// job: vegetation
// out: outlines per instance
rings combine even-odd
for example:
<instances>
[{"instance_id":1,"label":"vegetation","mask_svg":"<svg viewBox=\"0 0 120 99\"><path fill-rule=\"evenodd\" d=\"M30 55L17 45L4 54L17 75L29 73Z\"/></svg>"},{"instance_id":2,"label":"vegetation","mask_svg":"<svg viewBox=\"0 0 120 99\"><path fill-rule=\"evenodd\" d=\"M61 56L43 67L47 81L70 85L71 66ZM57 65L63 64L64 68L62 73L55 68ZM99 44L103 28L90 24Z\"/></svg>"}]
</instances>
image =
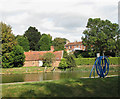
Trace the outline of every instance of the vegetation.
<instances>
[{"instance_id":1,"label":"vegetation","mask_svg":"<svg viewBox=\"0 0 120 99\"><path fill-rule=\"evenodd\" d=\"M52 41L54 42L52 43L54 47L55 51L64 50L64 45L66 44L66 40L68 39L62 38L56 38Z\"/></svg>"},{"instance_id":2,"label":"vegetation","mask_svg":"<svg viewBox=\"0 0 120 99\"><path fill-rule=\"evenodd\" d=\"M82 65L93 65L95 61L95 58L75 58L75 63L76 61L77 66ZM120 61L120 57L110 57L108 58L110 62L110 65L116 65L120 64L119 59Z\"/></svg>"},{"instance_id":3,"label":"vegetation","mask_svg":"<svg viewBox=\"0 0 120 99\"><path fill-rule=\"evenodd\" d=\"M88 21L86 28L88 28L82 33L86 36L84 37L82 37L83 44L86 46L87 46L88 52L90 49L91 53L88 53L92 55L93 53L97 53L98 52L102 54L104 52L108 52L108 51L116 53L116 55L119 54L115 52L119 52L118 49L119 51L118 46L120 45L116 45L119 43L115 43L120 39L118 39L120 34L119 29L119 25L115 23L112 23L108 20L104 20L106 21L99 19L101 18L94 18L96 19L89 18Z\"/></svg>"},{"instance_id":4,"label":"vegetation","mask_svg":"<svg viewBox=\"0 0 120 99\"><path fill-rule=\"evenodd\" d=\"M66 57L62 59L59 65L59 68L62 69L67 70L65 69L69 68L73 69L73 67L76 67L76 63L73 57L73 55L67 55Z\"/></svg>"},{"instance_id":5,"label":"vegetation","mask_svg":"<svg viewBox=\"0 0 120 99\"><path fill-rule=\"evenodd\" d=\"M102 79L98 78L92 79L65 79L54 81L50 81L36 82L20 84L2 85L2 95L3 99L5 97L24 97L28 98L35 97L117 97L119 96L118 89L119 89L118 82L118 77L109 77L111 78L106 78Z\"/></svg>"},{"instance_id":6,"label":"vegetation","mask_svg":"<svg viewBox=\"0 0 120 99\"><path fill-rule=\"evenodd\" d=\"M41 38L37 44L36 47L37 45L37 50L42 51L49 51L50 49L50 44L51 46L50 41L51 43L50 38L48 35L44 34L43 34Z\"/></svg>"},{"instance_id":7,"label":"vegetation","mask_svg":"<svg viewBox=\"0 0 120 99\"><path fill-rule=\"evenodd\" d=\"M52 53L46 53L42 56L43 60L43 66L46 67L44 66L48 67L51 67L53 62L55 61L55 55Z\"/></svg>"},{"instance_id":8,"label":"vegetation","mask_svg":"<svg viewBox=\"0 0 120 99\"><path fill-rule=\"evenodd\" d=\"M41 37L41 33L34 27L29 26L31 27L27 28L29 29L25 31L24 37L27 37L29 41L30 49L31 50L35 51L36 47L36 45L40 39Z\"/></svg>"},{"instance_id":9,"label":"vegetation","mask_svg":"<svg viewBox=\"0 0 120 99\"><path fill-rule=\"evenodd\" d=\"M0 24L1 28L1 32L0 32L2 36L2 66L3 68L18 67L23 66L24 61L25 57L24 55L24 51L21 47L21 46L18 45L14 35L12 33L11 27L1 22Z\"/></svg>"},{"instance_id":10,"label":"vegetation","mask_svg":"<svg viewBox=\"0 0 120 99\"><path fill-rule=\"evenodd\" d=\"M23 47L23 48L25 52L29 51L30 48L28 39L26 38L28 37L20 36L18 35L16 38L17 41L20 46Z\"/></svg>"}]
</instances>

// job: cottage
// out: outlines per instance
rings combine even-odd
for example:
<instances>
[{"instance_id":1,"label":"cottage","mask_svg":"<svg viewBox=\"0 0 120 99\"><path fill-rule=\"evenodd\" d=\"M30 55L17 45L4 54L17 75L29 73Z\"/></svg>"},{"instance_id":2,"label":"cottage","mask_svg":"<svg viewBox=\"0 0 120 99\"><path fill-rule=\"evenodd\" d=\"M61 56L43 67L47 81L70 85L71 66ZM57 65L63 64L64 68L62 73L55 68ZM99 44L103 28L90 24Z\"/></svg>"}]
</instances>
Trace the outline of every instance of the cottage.
<instances>
[{"instance_id":1,"label":"cottage","mask_svg":"<svg viewBox=\"0 0 120 99\"><path fill-rule=\"evenodd\" d=\"M55 60L52 66L57 67L58 67L60 62L63 57L63 50L61 51L57 51L53 52L53 50L49 51L34 51L24 52L26 59L25 57L25 61L24 65L25 67L32 66L42 66L43 65L43 61L40 56L45 55L43 54L50 52L48 53L53 53L55 56Z\"/></svg>"}]
</instances>

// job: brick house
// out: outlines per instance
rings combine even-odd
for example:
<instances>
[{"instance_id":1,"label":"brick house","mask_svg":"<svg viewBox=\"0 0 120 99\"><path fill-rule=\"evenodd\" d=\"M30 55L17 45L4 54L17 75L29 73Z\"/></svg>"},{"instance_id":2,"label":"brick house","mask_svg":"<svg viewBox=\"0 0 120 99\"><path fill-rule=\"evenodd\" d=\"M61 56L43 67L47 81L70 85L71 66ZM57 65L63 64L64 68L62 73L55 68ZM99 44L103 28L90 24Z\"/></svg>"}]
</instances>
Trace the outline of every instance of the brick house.
<instances>
[{"instance_id":1,"label":"brick house","mask_svg":"<svg viewBox=\"0 0 120 99\"><path fill-rule=\"evenodd\" d=\"M57 67L58 67L60 62L63 57L63 50L61 51L57 51L53 52L53 47L52 45L51 49L52 48L50 51L34 51L24 52L26 58L25 59L24 67L35 66L42 66L43 64L43 60L39 57L43 55L44 55L44 54L49 52L54 54L55 56L55 60L52 65L52 66Z\"/></svg>"},{"instance_id":2,"label":"brick house","mask_svg":"<svg viewBox=\"0 0 120 99\"><path fill-rule=\"evenodd\" d=\"M67 42L69 43L65 44L66 51L69 53L71 53L75 51L76 50L80 50L85 51L86 50L86 46L83 45L82 42Z\"/></svg>"}]
</instances>

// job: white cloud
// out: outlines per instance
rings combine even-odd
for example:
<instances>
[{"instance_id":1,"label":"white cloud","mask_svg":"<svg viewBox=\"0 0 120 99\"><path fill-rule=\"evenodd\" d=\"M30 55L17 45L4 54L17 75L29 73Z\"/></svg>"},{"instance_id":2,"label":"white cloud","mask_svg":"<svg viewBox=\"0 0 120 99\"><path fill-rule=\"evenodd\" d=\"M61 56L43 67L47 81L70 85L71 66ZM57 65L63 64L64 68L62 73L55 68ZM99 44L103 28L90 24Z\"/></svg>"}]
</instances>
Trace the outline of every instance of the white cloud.
<instances>
[{"instance_id":1,"label":"white cloud","mask_svg":"<svg viewBox=\"0 0 120 99\"><path fill-rule=\"evenodd\" d=\"M12 26L13 32L15 35L22 34L26 31L29 26L34 26L42 33L47 33L52 35L54 37L52 38L59 37L63 37L69 39L70 41L74 41L76 40L80 41L81 40L82 32L84 31L85 27L87 24L88 18L92 17L93 18L100 17L100 18L105 20L106 19L110 20L112 22L116 22L117 24L118 18L118 13L117 15L118 10L117 8L119 0L0 0L0 19L6 23Z\"/></svg>"}]
</instances>

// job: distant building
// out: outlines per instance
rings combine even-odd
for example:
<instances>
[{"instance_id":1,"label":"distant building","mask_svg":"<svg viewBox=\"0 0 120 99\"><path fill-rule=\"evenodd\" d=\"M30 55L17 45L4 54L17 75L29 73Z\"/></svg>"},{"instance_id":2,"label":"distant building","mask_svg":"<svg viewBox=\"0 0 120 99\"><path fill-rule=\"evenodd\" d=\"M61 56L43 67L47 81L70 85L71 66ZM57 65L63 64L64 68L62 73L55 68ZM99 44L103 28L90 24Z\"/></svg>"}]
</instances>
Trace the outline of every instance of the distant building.
<instances>
[{"instance_id":1,"label":"distant building","mask_svg":"<svg viewBox=\"0 0 120 99\"><path fill-rule=\"evenodd\" d=\"M52 65L52 66L57 67L58 67L60 62L63 57L63 50L59 51L55 51L54 53L54 48L55 47L51 46L51 50L49 51L34 51L24 52L25 56L25 61L24 65L25 67L34 66L42 66L43 65L43 61L42 57L39 56L45 55L43 54L50 52L48 53L53 53L55 56L55 60Z\"/></svg>"},{"instance_id":2,"label":"distant building","mask_svg":"<svg viewBox=\"0 0 120 99\"><path fill-rule=\"evenodd\" d=\"M65 46L67 53L71 53L75 51L76 50L80 50L85 51L86 50L86 46L83 45L82 42L76 42L78 41L74 42L70 42L65 44Z\"/></svg>"}]
</instances>

